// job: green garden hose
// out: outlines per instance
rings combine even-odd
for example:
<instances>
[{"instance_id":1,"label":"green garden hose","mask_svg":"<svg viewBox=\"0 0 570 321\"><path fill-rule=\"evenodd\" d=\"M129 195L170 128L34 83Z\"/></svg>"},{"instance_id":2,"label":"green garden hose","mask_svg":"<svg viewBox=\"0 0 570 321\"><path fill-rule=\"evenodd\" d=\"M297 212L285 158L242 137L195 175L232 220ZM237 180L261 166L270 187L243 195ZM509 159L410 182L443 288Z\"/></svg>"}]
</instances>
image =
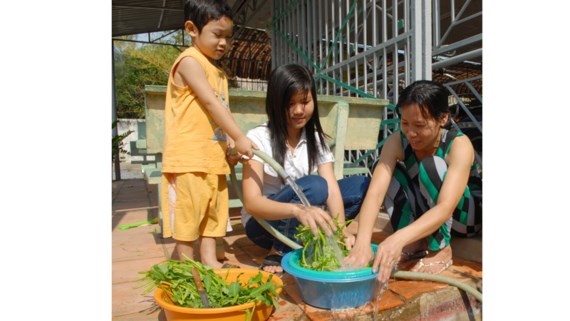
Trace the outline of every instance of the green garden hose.
<instances>
[{"instance_id":1,"label":"green garden hose","mask_svg":"<svg viewBox=\"0 0 570 321\"><path fill-rule=\"evenodd\" d=\"M395 278L413 280L421 280L438 282L445 283L452 285L466 292L471 294L478 300L482 303L482 293L478 291L474 288L470 286L455 279L441 275L424 273L419 272L405 271L396 271L391 274Z\"/></svg>"},{"instance_id":2,"label":"green garden hose","mask_svg":"<svg viewBox=\"0 0 570 321\"><path fill-rule=\"evenodd\" d=\"M478 300L482 303L482 294L474 288L453 278L444 276L425 273L406 271L396 271L392 273L393 278L412 280L418 280L431 281L445 283L452 285L474 296ZM302 246L293 241L275 229L263 219L254 217L258 223L272 235L293 249L297 249L302 248ZM258 150L253 150L253 153L267 163L286 181L288 176L280 164L266 154ZM237 180L234 167L231 167L230 179L239 198L243 202L243 194L237 184Z\"/></svg>"},{"instance_id":3,"label":"green garden hose","mask_svg":"<svg viewBox=\"0 0 570 321\"><path fill-rule=\"evenodd\" d=\"M293 249L298 249L303 247L284 235L274 228L263 219L254 217L252 216L265 230L273 236L278 239L285 244ZM277 171L279 175L285 179L286 176L288 176L282 167L273 159L266 154L262 152L257 150L253 150L254 154L261 158L269 164L273 168ZM230 179L236 193L243 204L243 195L241 189L238 185L236 176L235 171L235 167L232 166L231 169Z\"/></svg>"}]
</instances>

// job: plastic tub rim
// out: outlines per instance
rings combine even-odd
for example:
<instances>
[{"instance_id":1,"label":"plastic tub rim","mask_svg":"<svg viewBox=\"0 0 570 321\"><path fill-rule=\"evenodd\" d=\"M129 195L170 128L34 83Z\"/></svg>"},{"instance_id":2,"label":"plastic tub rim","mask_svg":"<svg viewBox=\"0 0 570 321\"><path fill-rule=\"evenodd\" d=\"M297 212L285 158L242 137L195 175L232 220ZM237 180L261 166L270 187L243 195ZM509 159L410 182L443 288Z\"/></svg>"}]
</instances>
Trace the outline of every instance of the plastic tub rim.
<instances>
[{"instance_id":1,"label":"plastic tub rim","mask_svg":"<svg viewBox=\"0 0 570 321\"><path fill-rule=\"evenodd\" d=\"M247 309L251 309L254 305L258 305L261 304L261 301L257 302L249 302L242 304L228 307L214 308L196 308L184 307L176 305L166 300L165 300L163 296L167 296L166 292L159 288L157 288L154 295L155 299L160 306L171 311L188 314L199 314L203 315L208 314L218 314L222 313L242 311Z\"/></svg>"},{"instance_id":2,"label":"plastic tub rim","mask_svg":"<svg viewBox=\"0 0 570 321\"><path fill-rule=\"evenodd\" d=\"M283 269L288 273L299 278L313 281L333 283L340 283L355 282L370 279L377 277L378 273L372 273L372 268L370 267L361 269L346 271L317 271L302 267L292 261L300 258L302 249L298 249L288 253L284 256L282 261ZM371 244L371 246L374 254L377 248L377 244Z\"/></svg>"}]
</instances>

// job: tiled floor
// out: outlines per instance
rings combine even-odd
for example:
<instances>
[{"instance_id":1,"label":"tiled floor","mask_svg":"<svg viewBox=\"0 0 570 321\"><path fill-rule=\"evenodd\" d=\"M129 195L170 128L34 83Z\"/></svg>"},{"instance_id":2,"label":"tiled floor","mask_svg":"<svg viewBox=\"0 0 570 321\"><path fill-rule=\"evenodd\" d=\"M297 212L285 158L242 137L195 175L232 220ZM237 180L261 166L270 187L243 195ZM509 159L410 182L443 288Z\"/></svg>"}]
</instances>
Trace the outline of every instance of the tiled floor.
<instances>
[{"instance_id":1,"label":"tiled floor","mask_svg":"<svg viewBox=\"0 0 570 321\"><path fill-rule=\"evenodd\" d=\"M113 182L112 246L112 268L113 272L112 281L113 320L121 321L136 320L166 320L164 312L157 308L151 294L142 295L142 288L135 288L141 284L135 281L141 276L138 272L148 270L152 265L171 257L175 243L170 239L163 239L159 233L159 226L155 224L122 230L118 226L155 218L157 214L156 201L156 186L148 186L141 178ZM432 294L432 302L453 302L446 298L453 291L458 292L454 287L441 283L422 281L393 280L379 302L379 307L373 302L359 308L343 312L317 309L303 303L294 281L290 275L285 274L283 280L286 285L280 300L280 306L272 315L269 320L317 320L350 319L357 316L359 320L372 320L376 311L380 310L380 315L385 320L410 320L418 317L414 313L426 313L419 305L419 298L425 301L424 293ZM228 233L224 240L226 252L226 262L239 265L244 268L256 268L262 261L267 251L256 246L244 236L238 212L235 208L231 214L233 231ZM442 274L467 282L480 291L482 280L482 264L454 257L454 265ZM480 305L472 298L464 299L467 309L473 308L480 319ZM435 320L450 316L441 314L441 306L429 313L432 317L427 319ZM378 231L373 236L377 243L386 235Z\"/></svg>"}]
</instances>

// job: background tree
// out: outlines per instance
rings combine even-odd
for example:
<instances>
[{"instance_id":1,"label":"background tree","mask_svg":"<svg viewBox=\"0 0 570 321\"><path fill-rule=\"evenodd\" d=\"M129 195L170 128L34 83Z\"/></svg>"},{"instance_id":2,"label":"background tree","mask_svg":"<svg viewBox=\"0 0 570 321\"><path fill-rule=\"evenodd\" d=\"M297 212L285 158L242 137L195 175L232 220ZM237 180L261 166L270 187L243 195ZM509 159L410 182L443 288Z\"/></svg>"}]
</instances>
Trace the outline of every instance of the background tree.
<instances>
[{"instance_id":1,"label":"background tree","mask_svg":"<svg viewBox=\"0 0 570 321\"><path fill-rule=\"evenodd\" d=\"M115 51L114 55L115 63L115 82L116 108L117 118L129 118L140 119L144 118L144 89L145 85L166 85L169 71L174 60L183 49L168 45L146 44L124 41L114 41ZM127 40L132 40L135 36L128 36L123 38Z\"/></svg>"}]
</instances>

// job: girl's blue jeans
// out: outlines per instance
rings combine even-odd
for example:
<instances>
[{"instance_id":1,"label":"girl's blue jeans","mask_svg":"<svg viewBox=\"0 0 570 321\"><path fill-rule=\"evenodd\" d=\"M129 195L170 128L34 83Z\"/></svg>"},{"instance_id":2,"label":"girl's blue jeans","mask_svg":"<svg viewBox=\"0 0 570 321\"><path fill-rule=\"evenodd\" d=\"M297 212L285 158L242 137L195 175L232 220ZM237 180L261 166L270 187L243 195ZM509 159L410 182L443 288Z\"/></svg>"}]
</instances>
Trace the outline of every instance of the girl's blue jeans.
<instances>
[{"instance_id":1,"label":"girl's blue jeans","mask_svg":"<svg viewBox=\"0 0 570 321\"><path fill-rule=\"evenodd\" d=\"M345 209L345 220L353 219L358 214L370 182L370 178L365 176L351 176L338 181ZM308 175L297 180L296 183L305 195L311 206L325 206L328 198L328 187L325 179L317 175ZM246 236L257 245L264 248L269 249L273 248L282 253L286 253L292 250L291 248L280 241L267 232L255 219L250 218L245 227ZM293 241L298 242L294 236L296 233L296 227L300 224L298 220L293 218L278 220L267 220L268 223L281 233ZM280 202L301 204L300 199L289 185L285 185L279 192L266 196L270 199Z\"/></svg>"}]
</instances>

